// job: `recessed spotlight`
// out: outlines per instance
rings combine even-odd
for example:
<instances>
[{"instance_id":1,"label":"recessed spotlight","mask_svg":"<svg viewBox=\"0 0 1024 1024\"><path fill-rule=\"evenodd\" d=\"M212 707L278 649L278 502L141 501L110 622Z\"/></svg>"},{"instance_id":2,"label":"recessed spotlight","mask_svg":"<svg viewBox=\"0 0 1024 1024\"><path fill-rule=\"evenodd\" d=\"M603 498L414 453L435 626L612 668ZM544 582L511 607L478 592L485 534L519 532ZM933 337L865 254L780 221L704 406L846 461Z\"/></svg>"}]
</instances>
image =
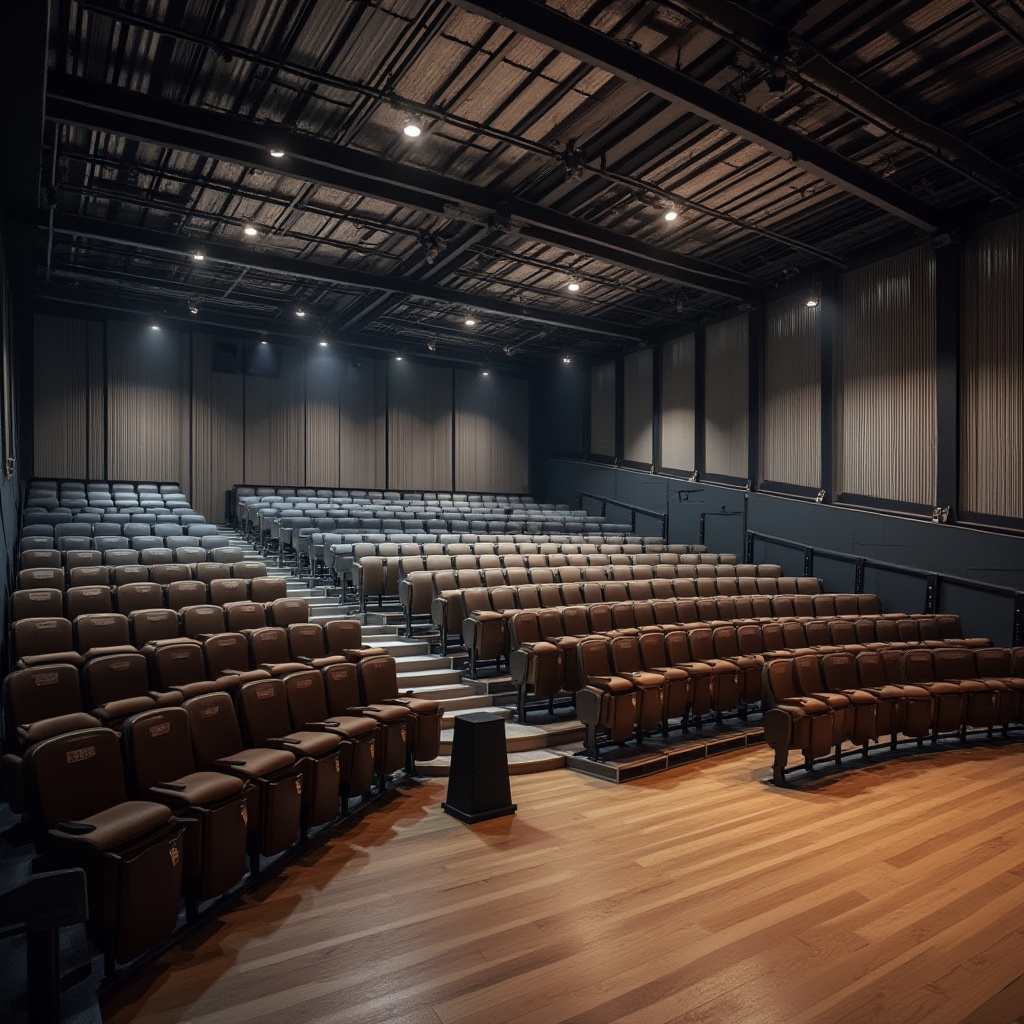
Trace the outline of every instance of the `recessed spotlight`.
<instances>
[{"instance_id":1,"label":"recessed spotlight","mask_svg":"<svg viewBox=\"0 0 1024 1024\"><path fill-rule=\"evenodd\" d=\"M395 361L399 361L399 362L403 361L404 356L400 355L396 355L395 357Z\"/></svg>"},{"instance_id":2,"label":"recessed spotlight","mask_svg":"<svg viewBox=\"0 0 1024 1024\"><path fill-rule=\"evenodd\" d=\"M160 324L154 321L150 323L150 329L154 331L160 331Z\"/></svg>"},{"instance_id":3,"label":"recessed spotlight","mask_svg":"<svg viewBox=\"0 0 1024 1024\"><path fill-rule=\"evenodd\" d=\"M272 147L269 151L270 156L276 158L283 158L285 155L285 150L279 147Z\"/></svg>"},{"instance_id":4,"label":"recessed spotlight","mask_svg":"<svg viewBox=\"0 0 1024 1024\"><path fill-rule=\"evenodd\" d=\"M476 320L470 315L466 317L464 322L466 326L472 327L476 325Z\"/></svg>"},{"instance_id":5,"label":"recessed spotlight","mask_svg":"<svg viewBox=\"0 0 1024 1024\"><path fill-rule=\"evenodd\" d=\"M490 375L490 371L486 369L484 369L480 372L482 376L486 377Z\"/></svg>"},{"instance_id":6,"label":"recessed spotlight","mask_svg":"<svg viewBox=\"0 0 1024 1024\"><path fill-rule=\"evenodd\" d=\"M319 342L319 347L324 348L328 347L328 341L322 338Z\"/></svg>"},{"instance_id":7,"label":"recessed spotlight","mask_svg":"<svg viewBox=\"0 0 1024 1024\"><path fill-rule=\"evenodd\" d=\"M301 308L295 309L295 315L300 318L306 317L306 312Z\"/></svg>"},{"instance_id":8,"label":"recessed spotlight","mask_svg":"<svg viewBox=\"0 0 1024 1024\"><path fill-rule=\"evenodd\" d=\"M192 257L194 261L203 261L205 257L204 253L200 250L192 252Z\"/></svg>"},{"instance_id":9,"label":"recessed spotlight","mask_svg":"<svg viewBox=\"0 0 1024 1024\"><path fill-rule=\"evenodd\" d=\"M673 208L666 210L664 215L664 219L669 222L674 221L678 216L678 211Z\"/></svg>"},{"instance_id":10,"label":"recessed spotlight","mask_svg":"<svg viewBox=\"0 0 1024 1024\"><path fill-rule=\"evenodd\" d=\"M260 341L261 346L262 345L267 345L269 344L268 339L264 338L263 337Z\"/></svg>"},{"instance_id":11,"label":"recessed spotlight","mask_svg":"<svg viewBox=\"0 0 1024 1024\"><path fill-rule=\"evenodd\" d=\"M563 364L570 364L572 360L570 355L566 354L562 358Z\"/></svg>"},{"instance_id":12,"label":"recessed spotlight","mask_svg":"<svg viewBox=\"0 0 1024 1024\"><path fill-rule=\"evenodd\" d=\"M580 283L574 279L573 279L568 282L567 287L569 291L574 293L579 291L581 287Z\"/></svg>"},{"instance_id":13,"label":"recessed spotlight","mask_svg":"<svg viewBox=\"0 0 1024 1024\"><path fill-rule=\"evenodd\" d=\"M422 133L422 126L418 119L410 118L405 121L402 131L408 138L418 138Z\"/></svg>"},{"instance_id":14,"label":"recessed spotlight","mask_svg":"<svg viewBox=\"0 0 1024 1024\"><path fill-rule=\"evenodd\" d=\"M258 232L257 228L250 224L244 227L244 234L249 237L253 237L257 236Z\"/></svg>"}]
</instances>

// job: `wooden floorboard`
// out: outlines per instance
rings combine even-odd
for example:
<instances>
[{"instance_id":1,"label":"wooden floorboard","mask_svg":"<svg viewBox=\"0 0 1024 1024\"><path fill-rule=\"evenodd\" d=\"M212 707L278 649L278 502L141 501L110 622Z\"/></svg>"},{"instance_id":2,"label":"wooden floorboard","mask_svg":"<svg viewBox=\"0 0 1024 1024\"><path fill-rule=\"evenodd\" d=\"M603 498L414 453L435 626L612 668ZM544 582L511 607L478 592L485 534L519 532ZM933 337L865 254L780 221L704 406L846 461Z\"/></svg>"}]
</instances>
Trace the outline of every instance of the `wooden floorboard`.
<instances>
[{"instance_id":1,"label":"wooden floorboard","mask_svg":"<svg viewBox=\"0 0 1024 1024\"><path fill-rule=\"evenodd\" d=\"M518 814L468 827L441 812L445 779L414 785L269 881L104 1002L104 1018L112 1024L316 1024L320 1022L438 1024L619 1024L733 1024L1008 1024L1024 1019L1024 749L1005 745L928 753L828 775L811 785L785 790L766 785L767 750L744 750L616 787L565 771L512 778Z\"/></svg>"}]
</instances>

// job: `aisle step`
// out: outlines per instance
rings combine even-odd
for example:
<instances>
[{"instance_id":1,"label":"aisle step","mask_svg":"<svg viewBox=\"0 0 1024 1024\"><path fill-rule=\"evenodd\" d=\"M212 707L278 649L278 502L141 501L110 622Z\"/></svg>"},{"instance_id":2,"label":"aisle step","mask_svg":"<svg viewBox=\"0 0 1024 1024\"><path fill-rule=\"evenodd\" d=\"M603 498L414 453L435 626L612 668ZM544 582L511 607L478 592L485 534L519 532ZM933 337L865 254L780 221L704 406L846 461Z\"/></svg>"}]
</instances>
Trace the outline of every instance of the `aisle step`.
<instances>
[{"instance_id":1,"label":"aisle step","mask_svg":"<svg viewBox=\"0 0 1024 1024\"><path fill-rule=\"evenodd\" d=\"M511 752L507 754L509 776L522 775L565 768L566 754L553 749L540 749L521 752ZM425 777L447 777L450 772L451 757L447 755L442 755L432 761L416 763L416 773Z\"/></svg>"}]
</instances>

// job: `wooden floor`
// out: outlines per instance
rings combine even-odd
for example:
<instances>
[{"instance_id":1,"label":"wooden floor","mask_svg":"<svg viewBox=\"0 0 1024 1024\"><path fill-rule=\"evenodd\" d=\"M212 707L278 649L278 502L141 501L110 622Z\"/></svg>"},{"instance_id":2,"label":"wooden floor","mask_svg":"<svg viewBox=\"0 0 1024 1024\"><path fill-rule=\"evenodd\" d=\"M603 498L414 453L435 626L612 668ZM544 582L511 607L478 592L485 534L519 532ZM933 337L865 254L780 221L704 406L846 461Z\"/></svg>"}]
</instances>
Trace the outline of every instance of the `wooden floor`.
<instances>
[{"instance_id":1,"label":"wooden floor","mask_svg":"<svg viewBox=\"0 0 1024 1024\"><path fill-rule=\"evenodd\" d=\"M104 1004L106 1021L274 1024L515 1022L713 1022L1005 1024L1024 1018L1024 748L1013 745L920 755L838 774L787 792L763 784L770 755L765 748L731 754L618 787L563 771L512 779L518 814L468 828L440 811L444 779L415 786L281 875Z\"/></svg>"}]
</instances>

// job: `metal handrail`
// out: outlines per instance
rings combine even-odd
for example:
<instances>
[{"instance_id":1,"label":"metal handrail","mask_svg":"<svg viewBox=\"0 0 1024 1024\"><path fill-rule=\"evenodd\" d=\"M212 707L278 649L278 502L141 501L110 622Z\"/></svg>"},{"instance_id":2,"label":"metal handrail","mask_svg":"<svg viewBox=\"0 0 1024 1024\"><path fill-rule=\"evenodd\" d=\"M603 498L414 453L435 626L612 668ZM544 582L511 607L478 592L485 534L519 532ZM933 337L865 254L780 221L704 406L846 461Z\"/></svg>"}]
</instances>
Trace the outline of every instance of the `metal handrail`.
<instances>
[{"instance_id":1,"label":"metal handrail","mask_svg":"<svg viewBox=\"0 0 1024 1024\"><path fill-rule=\"evenodd\" d=\"M612 498L583 491L576 491L577 507L582 508L583 498L589 498L601 502L600 515L604 518L608 504L628 510L631 516L630 527L632 531L636 532L636 517L638 513L659 520L661 524L661 532L662 540L667 541L668 527L668 513L648 509Z\"/></svg>"},{"instance_id":2,"label":"metal handrail","mask_svg":"<svg viewBox=\"0 0 1024 1024\"><path fill-rule=\"evenodd\" d=\"M755 539L804 552L804 575L814 576L814 557L819 554L831 560L849 563L855 566L855 592L863 592L864 569L869 567L926 580L925 613L935 613L938 600L939 587L945 582L959 587L1006 597L1013 601L1013 644L1018 645L1024 644L1024 593L1013 588L946 573L940 573L864 556L807 545L793 540L748 529L746 533L746 560L753 563L753 546Z\"/></svg>"}]
</instances>

